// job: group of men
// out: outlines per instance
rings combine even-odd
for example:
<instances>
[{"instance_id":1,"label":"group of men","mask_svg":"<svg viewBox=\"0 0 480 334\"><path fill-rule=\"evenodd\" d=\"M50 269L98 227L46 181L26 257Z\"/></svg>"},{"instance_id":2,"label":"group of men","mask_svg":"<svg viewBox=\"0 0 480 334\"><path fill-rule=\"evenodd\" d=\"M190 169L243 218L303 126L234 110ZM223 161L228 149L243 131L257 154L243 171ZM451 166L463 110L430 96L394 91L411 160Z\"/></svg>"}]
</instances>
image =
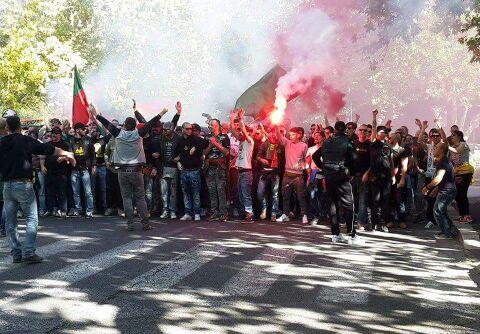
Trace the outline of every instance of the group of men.
<instances>
[{"instance_id":1,"label":"group of men","mask_svg":"<svg viewBox=\"0 0 480 334\"><path fill-rule=\"evenodd\" d=\"M151 229L149 218L158 214L161 219L201 220L203 215L210 221L225 221L236 218L246 223L266 219L281 223L299 217L303 224L315 225L326 217L330 220L333 242L364 243L356 234L356 229L389 231L392 227L406 228L410 222L425 222L428 228L437 223L441 229L440 237L452 238L451 223L446 209L454 199L463 210L460 214L464 222L471 221L466 194L473 171L468 165L468 148L458 127L452 127L452 135L448 139L441 128L433 128L426 134L428 122L416 120L419 129L413 136L404 125L392 133L390 122L377 126L378 111L373 111L371 123L365 124L338 121L331 128L325 116L325 125L313 124L308 138L302 127L291 127L288 121L280 125L271 124L266 128L260 123L246 124L244 112L241 108L230 112L228 123L208 116L206 128L186 122L181 127L177 126L182 110L181 102L177 102L175 115L171 121L161 123L167 108L147 122L134 105L134 117L127 117L123 123L101 116L92 105L88 108L91 124L76 123L71 130L67 123L54 119L38 132L31 128L24 136L17 115L6 116L0 124L0 153L3 158L0 164L0 173L4 184L1 235L9 238L14 262L40 262L41 258L35 254L35 238L39 215L63 217L84 215L90 219L95 212L110 215L117 213L126 217L128 231L132 231L135 214L139 215L143 230ZM17 215L21 211L27 225L23 252L18 238ZM347 238L340 233L340 224L346 224ZM457 167L466 173L458 175Z\"/></svg>"}]
</instances>

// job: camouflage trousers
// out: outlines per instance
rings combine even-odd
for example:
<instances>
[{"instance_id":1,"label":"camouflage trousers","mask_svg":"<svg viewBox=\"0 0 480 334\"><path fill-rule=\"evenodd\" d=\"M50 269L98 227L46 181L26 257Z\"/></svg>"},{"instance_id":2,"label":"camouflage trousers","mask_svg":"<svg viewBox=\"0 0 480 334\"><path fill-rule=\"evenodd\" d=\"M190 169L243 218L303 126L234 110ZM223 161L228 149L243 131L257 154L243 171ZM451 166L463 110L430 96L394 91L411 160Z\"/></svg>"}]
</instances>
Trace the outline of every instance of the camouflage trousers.
<instances>
[{"instance_id":1,"label":"camouflage trousers","mask_svg":"<svg viewBox=\"0 0 480 334\"><path fill-rule=\"evenodd\" d=\"M206 171L206 179L210 198L212 211L218 213L225 215L228 213L227 208L226 185L227 177L227 173L226 169L222 166L216 165L210 165Z\"/></svg>"}]
</instances>

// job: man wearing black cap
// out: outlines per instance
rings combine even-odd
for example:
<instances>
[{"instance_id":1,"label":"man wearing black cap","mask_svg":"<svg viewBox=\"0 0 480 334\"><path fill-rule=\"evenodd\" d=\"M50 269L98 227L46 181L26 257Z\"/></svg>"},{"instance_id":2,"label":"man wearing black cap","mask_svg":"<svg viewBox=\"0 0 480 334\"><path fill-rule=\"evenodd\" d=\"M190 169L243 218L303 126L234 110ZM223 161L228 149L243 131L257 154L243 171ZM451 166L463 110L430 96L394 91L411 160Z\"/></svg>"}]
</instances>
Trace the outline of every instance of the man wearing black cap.
<instances>
[{"instance_id":1,"label":"man wearing black cap","mask_svg":"<svg viewBox=\"0 0 480 334\"><path fill-rule=\"evenodd\" d=\"M347 227L347 233L349 234L348 243L353 244L363 244L363 240L359 239L356 235L354 224L354 205L351 185L349 181L355 158L355 150L353 144L349 139L345 133L346 127L345 123L338 120L335 124L335 135L324 141L322 147L315 152L312 157L313 161L319 166L323 166L325 180L326 190L327 209L331 225L332 237L332 242L336 243L346 241L340 233L338 214L339 209L342 208L343 217Z\"/></svg>"},{"instance_id":2,"label":"man wearing black cap","mask_svg":"<svg viewBox=\"0 0 480 334\"><path fill-rule=\"evenodd\" d=\"M92 218L94 209L93 202L93 196L91 188L91 183L90 172L96 173L96 160L95 149L90 138L86 136L86 125L82 123L75 123L74 128L75 134L70 144L77 163L71 174L71 179L74 201L74 207L73 216L78 216L82 210L80 195L80 186L83 185L86 208L86 218Z\"/></svg>"},{"instance_id":3,"label":"man wearing black cap","mask_svg":"<svg viewBox=\"0 0 480 334\"><path fill-rule=\"evenodd\" d=\"M53 214L58 217L66 218L67 206L67 190L69 166L66 161L57 161L57 158L53 156L45 157L44 163L41 159L42 172L45 174L46 192L46 206L47 210L46 213ZM59 127L54 127L51 132L52 134L52 139L50 144L65 151L69 151L69 145L63 141L61 137L62 131Z\"/></svg>"},{"instance_id":4,"label":"man wearing black cap","mask_svg":"<svg viewBox=\"0 0 480 334\"><path fill-rule=\"evenodd\" d=\"M33 177L32 162L32 155L54 155L58 156L60 161L67 160L71 165L75 166L75 160L73 154L48 144L44 144L30 137L22 135L21 130L20 119L16 116L8 116L6 120L7 129L10 134L4 137L0 141L0 174L4 183L4 206L6 222L6 230L10 245L14 264L23 261L27 263L38 263L42 261L41 257L35 254L35 249L38 221L37 205L32 177ZM17 214L19 207L22 209L25 219L25 240L22 253L22 246L19 240L19 235L17 229Z\"/></svg>"}]
</instances>

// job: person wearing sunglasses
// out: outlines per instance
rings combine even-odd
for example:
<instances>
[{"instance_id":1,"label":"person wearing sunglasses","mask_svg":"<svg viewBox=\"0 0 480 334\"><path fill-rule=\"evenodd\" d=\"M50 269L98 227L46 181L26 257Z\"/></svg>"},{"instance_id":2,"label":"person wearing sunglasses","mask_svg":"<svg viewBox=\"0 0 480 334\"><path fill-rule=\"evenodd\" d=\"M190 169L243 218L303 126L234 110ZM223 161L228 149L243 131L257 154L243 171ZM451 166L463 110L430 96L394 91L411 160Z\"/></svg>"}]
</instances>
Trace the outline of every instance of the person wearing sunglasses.
<instances>
[{"instance_id":1,"label":"person wearing sunglasses","mask_svg":"<svg viewBox=\"0 0 480 334\"><path fill-rule=\"evenodd\" d=\"M420 149L424 150L426 153L426 168L424 172L424 183L419 186L423 186L431 182L436 172L435 161L434 157L435 147L439 145L442 141L440 131L436 128L432 128L428 133L428 142L426 143L420 140L417 140ZM433 213L433 207L436 199L429 196L423 198L426 202L426 204L423 208L422 212L418 213L422 220L427 220L425 227L427 229L432 227L436 224ZM420 122L418 119L414 122L420 127L419 134L421 134L425 132L429 125L427 121Z\"/></svg>"},{"instance_id":2,"label":"person wearing sunglasses","mask_svg":"<svg viewBox=\"0 0 480 334\"><path fill-rule=\"evenodd\" d=\"M182 221L189 221L193 219L199 222L201 211L201 198L200 194L201 188L201 174L203 151L205 148L205 140L193 134L194 126L190 123L186 122L182 125L183 133L175 147L174 154L177 167L180 172L180 182L183 195L185 211L183 216L179 219Z\"/></svg>"}]
</instances>

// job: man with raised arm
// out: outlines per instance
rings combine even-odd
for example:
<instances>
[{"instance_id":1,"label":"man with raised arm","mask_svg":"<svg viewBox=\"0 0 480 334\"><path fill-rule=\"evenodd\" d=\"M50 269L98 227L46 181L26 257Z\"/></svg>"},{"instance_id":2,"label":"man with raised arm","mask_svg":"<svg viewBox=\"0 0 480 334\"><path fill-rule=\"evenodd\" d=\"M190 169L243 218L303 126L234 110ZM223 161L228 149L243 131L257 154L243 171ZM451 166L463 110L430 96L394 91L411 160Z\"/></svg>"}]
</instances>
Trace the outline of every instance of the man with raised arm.
<instances>
[{"instance_id":1,"label":"man with raised arm","mask_svg":"<svg viewBox=\"0 0 480 334\"><path fill-rule=\"evenodd\" d=\"M88 109L91 116L102 124L115 138L115 148L113 154L113 161L115 166L119 168L118 176L127 223L127 230L133 231L133 221L134 217L133 202L134 199L143 226L143 230L149 230L152 228L149 222L149 215L145 198L145 192L142 168L146 161L142 137L148 133L153 125L168 111L164 108L162 112L155 116L140 129L136 128L137 123L135 119L131 117L126 117L123 127L119 129L102 116L98 115L94 107L91 104Z\"/></svg>"}]
</instances>

